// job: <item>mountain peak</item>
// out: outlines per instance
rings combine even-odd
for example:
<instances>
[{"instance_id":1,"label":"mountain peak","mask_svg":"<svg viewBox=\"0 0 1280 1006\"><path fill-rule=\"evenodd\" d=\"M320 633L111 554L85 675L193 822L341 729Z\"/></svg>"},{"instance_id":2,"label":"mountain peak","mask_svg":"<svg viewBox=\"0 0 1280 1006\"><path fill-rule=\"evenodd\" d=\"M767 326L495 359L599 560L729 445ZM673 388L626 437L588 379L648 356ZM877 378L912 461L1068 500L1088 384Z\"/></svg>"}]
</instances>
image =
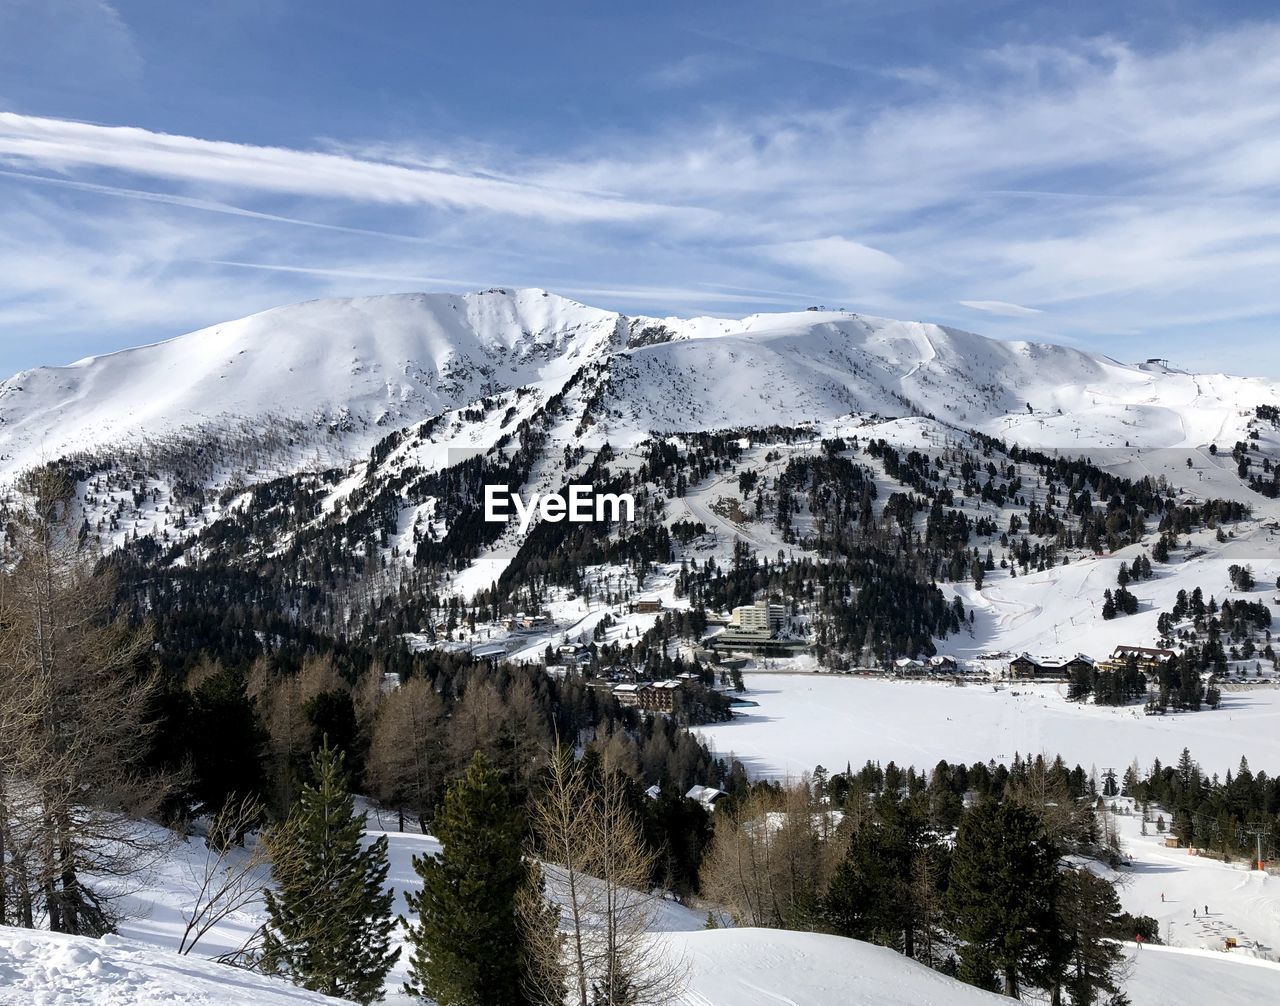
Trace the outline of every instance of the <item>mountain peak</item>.
<instances>
[{"instance_id":1,"label":"mountain peak","mask_svg":"<svg viewBox=\"0 0 1280 1006\"><path fill-rule=\"evenodd\" d=\"M328 432L340 415L345 455L355 458L386 432L516 389L538 402L556 394L586 366L609 370L607 407L619 436L634 439L650 432L788 424L851 415L928 416L960 429L978 429L1038 445L1177 445L1210 437L1241 407L1280 400L1275 385L1237 378L1199 379L1152 362L1134 367L1082 350L1048 344L998 341L939 325L823 310L751 315L742 319L628 317L535 288L492 288L468 293L409 293L309 301L214 325L161 343L24 372L0 384L0 467L8 471L85 448L239 419L254 424L281 417Z\"/></svg>"}]
</instances>

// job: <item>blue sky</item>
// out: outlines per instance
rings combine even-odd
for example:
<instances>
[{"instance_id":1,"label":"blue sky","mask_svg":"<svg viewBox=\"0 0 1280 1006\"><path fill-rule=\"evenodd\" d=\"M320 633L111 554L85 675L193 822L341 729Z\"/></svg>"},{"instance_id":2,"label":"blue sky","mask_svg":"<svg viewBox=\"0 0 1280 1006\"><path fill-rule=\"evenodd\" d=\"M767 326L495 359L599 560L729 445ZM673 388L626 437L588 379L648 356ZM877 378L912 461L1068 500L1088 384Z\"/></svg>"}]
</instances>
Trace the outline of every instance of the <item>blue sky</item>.
<instances>
[{"instance_id":1,"label":"blue sky","mask_svg":"<svg viewBox=\"0 0 1280 1006\"><path fill-rule=\"evenodd\" d=\"M823 304L894 317L932 320L1000 337L1066 342L1128 359L1159 355L1191 368L1280 375L1280 23L1273 4L924 2L492 3L227 0L200 5L151 0L0 0L0 372L59 362L166 337L293 300L394 291L534 285L629 314L738 314Z\"/></svg>"}]
</instances>

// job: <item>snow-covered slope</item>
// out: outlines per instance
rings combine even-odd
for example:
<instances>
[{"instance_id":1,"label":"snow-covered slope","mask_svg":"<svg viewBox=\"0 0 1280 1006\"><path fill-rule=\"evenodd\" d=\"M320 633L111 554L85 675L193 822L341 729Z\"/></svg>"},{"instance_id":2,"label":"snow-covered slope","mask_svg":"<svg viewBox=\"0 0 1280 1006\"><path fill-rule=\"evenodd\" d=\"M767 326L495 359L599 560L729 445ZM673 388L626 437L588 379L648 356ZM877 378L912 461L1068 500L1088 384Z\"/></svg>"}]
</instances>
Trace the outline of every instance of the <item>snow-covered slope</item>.
<instances>
[{"instance_id":1,"label":"snow-covered slope","mask_svg":"<svg viewBox=\"0 0 1280 1006\"><path fill-rule=\"evenodd\" d=\"M54 933L0 927L0 1004L6 1006L214 1006L338 1006L342 1001L299 989L287 983L190 956L184 956L109 935L99 940Z\"/></svg>"},{"instance_id":2,"label":"snow-covered slope","mask_svg":"<svg viewBox=\"0 0 1280 1006\"><path fill-rule=\"evenodd\" d=\"M1002 342L936 325L813 311L721 319L627 318L531 288L458 295L418 294L307 302L222 324L150 346L21 373L0 384L0 471L83 448L215 424L228 418L294 420L322 435L340 434L350 456L360 453L382 433L513 388L530 387L550 396L584 364L608 363L614 443L648 432L832 420L848 414L932 415L951 425L990 432L1027 444L1084 448L1103 446L1194 446L1231 438L1253 404L1280 401L1280 384L1237 377L1199 376L1148 365L1132 366L1071 348L1023 342Z\"/></svg>"},{"instance_id":3,"label":"snow-covered slope","mask_svg":"<svg viewBox=\"0 0 1280 1006\"><path fill-rule=\"evenodd\" d=\"M767 929L726 929L682 934L678 945L690 963L690 986L680 1000L682 1006L801 1006L983 1006L992 1006L1008 999L958 982L886 948L833 936Z\"/></svg>"},{"instance_id":4,"label":"snow-covered slope","mask_svg":"<svg viewBox=\"0 0 1280 1006\"><path fill-rule=\"evenodd\" d=\"M347 430L360 445L392 428L465 404L499 389L567 378L585 359L601 352L616 338L617 316L534 290L466 295L404 295L310 302L277 309L194 332L169 341L53 367L25 371L0 384L0 451L7 467L129 437L195 428L225 419L276 416Z\"/></svg>"},{"instance_id":5,"label":"snow-covered slope","mask_svg":"<svg viewBox=\"0 0 1280 1006\"><path fill-rule=\"evenodd\" d=\"M887 949L833 936L746 928L681 934L681 944L691 964L690 985L680 1002L681 1006L906 1006L992 1006L1011 1000L959 983ZM1219 953L1148 946L1130 947L1124 990L1133 1006L1206 1006L1218 1003L1263 1003L1275 1001L1280 985L1280 965Z\"/></svg>"}]
</instances>

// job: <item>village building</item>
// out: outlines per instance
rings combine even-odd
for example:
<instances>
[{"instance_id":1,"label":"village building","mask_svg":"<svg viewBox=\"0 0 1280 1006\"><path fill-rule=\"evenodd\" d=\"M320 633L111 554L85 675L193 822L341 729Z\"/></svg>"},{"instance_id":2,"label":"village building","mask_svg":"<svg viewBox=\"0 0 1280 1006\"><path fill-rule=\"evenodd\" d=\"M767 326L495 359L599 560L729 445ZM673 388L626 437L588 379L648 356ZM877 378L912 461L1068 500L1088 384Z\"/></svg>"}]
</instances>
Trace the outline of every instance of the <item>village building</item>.
<instances>
[{"instance_id":1,"label":"village building","mask_svg":"<svg viewBox=\"0 0 1280 1006\"><path fill-rule=\"evenodd\" d=\"M914 675L922 673L925 667L925 663L913 658L900 658L893 661L892 667L893 673L900 675Z\"/></svg>"},{"instance_id":2,"label":"village building","mask_svg":"<svg viewBox=\"0 0 1280 1006\"><path fill-rule=\"evenodd\" d=\"M729 628L745 633L757 633L772 635L782 630L786 620L786 610L784 605L771 603L763 599L752 604L735 607L730 615Z\"/></svg>"},{"instance_id":3,"label":"village building","mask_svg":"<svg viewBox=\"0 0 1280 1006\"><path fill-rule=\"evenodd\" d=\"M640 691L642 687L646 687L648 683L623 683L612 687L612 695L620 705L630 707L640 707Z\"/></svg>"},{"instance_id":4,"label":"village building","mask_svg":"<svg viewBox=\"0 0 1280 1006\"><path fill-rule=\"evenodd\" d=\"M779 604L772 604L763 599L750 604L734 608L725 631L709 640L710 645L718 651L735 650L768 655L789 656L808 648L804 641L778 637L786 625L786 606Z\"/></svg>"},{"instance_id":5,"label":"village building","mask_svg":"<svg viewBox=\"0 0 1280 1006\"><path fill-rule=\"evenodd\" d=\"M656 595L641 595L634 600L630 606L633 613L657 613L663 611L663 603L661 598Z\"/></svg>"},{"instance_id":6,"label":"village building","mask_svg":"<svg viewBox=\"0 0 1280 1006\"><path fill-rule=\"evenodd\" d=\"M686 799L694 800L700 804L708 811L713 810L716 803L729 794L724 791L714 787L694 784L685 795Z\"/></svg>"},{"instance_id":7,"label":"village building","mask_svg":"<svg viewBox=\"0 0 1280 1006\"><path fill-rule=\"evenodd\" d=\"M1110 671L1122 670L1126 667L1130 659L1134 660L1139 670L1145 672L1157 672L1170 661L1176 658L1176 654L1173 650L1142 646L1122 645L1116 647L1109 658L1101 664L1102 669Z\"/></svg>"},{"instance_id":8,"label":"village building","mask_svg":"<svg viewBox=\"0 0 1280 1006\"><path fill-rule=\"evenodd\" d=\"M640 705L645 711L658 712L669 714L675 712L678 697L686 683L675 679L652 682L640 692L641 698Z\"/></svg>"},{"instance_id":9,"label":"village building","mask_svg":"<svg viewBox=\"0 0 1280 1006\"><path fill-rule=\"evenodd\" d=\"M1009 662L1010 676L1017 679L1047 679L1060 680L1069 678L1080 672L1094 670L1097 665L1093 659L1083 654L1078 653L1069 658L1039 658L1023 653Z\"/></svg>"},{"instance_id":10,"label":"village building","mask_svg":"<svg viewBox=\"0 0 1280 1006\"><path fill-rule=\"evenodd\" d=\"M621 705L638 708L648 712L655 712L667 714L675 712L679 695L687 682L677 679L671 679L654 682L641 682L618 684L612 690L612 694Z\"/></svg>"},{"instance_id":11,"label":"village building","mask_svg":"<svg viewBox=\"0 0 1280 1006\"><path fill-rule=\"evenodd\" d=\"M517 612L516 614L502 618L500 625L509 631L528 631L550 627L553 623L551 617L547 612L535 613Z\"/></svg>"},{"instance_id":12,"label":"village building","mask_svg":"<svg viewBox=\"0 0 1280 1006\"><path fill-rule=\"evenodd\" d=\"M1040 666L1040 662L1026 653L1022 653L1009 662L1009 673L1012 678L1029 679L1035 677Z\"/></svg>"}]
</instances>

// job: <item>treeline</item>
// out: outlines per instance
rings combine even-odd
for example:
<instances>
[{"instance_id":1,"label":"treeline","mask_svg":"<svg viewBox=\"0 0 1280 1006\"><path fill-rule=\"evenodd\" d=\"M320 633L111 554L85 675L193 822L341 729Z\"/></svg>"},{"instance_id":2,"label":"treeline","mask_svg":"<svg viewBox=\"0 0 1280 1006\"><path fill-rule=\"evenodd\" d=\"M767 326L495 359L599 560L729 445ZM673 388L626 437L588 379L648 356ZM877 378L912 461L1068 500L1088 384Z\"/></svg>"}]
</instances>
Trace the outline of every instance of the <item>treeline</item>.
<instances>
[{"instance_id":1,"label":"treeline","mask_svg":"<svg viewBox=\"0 0 1280 1006\"><path fill-rule=\"evenodd\" d=\"M1101 795L1082 770L1039 758L1006 766L940 764L930 773L873 764L832 776L819 767L811 778L788 786L759 784L717 805L714 837L704 865L703 892L737 924L826 932L882 944L972 984L1020 998L1039 988L1057 1002L1097 1004L1120 992L1122 952L1113 940L1159 939L1155 921L1124 914L1112 885L1066 858L1087 855L1119 862L1115 835L1095 811Z\"/></svg>"},{"instance_id":2,"label":"treeline","mask_svg":"<svg viewBox=\"0 0 1280 1006\"><path fill-rule=\"evenodd\" d=\"M1122 794L1131 796L1144 805L1155 804L1172 814L1167 827L1184 845L1197 847L1227 860L1253 860L1260 845L1265 858L1272 858L1280 836L1280 778L1273 778L1263 771L1253 772L1243 756L1236 772L1227 772L1225 778L1206 774L1193 759L1189 750L1184 749L1175 765L1162 765L1158 760L1145 776L1140 776L1137 766L1131 766L1125 775ZM1143 821L1150 819L1152 812L1147 808Z\"/></svg>"}]
</instances>

